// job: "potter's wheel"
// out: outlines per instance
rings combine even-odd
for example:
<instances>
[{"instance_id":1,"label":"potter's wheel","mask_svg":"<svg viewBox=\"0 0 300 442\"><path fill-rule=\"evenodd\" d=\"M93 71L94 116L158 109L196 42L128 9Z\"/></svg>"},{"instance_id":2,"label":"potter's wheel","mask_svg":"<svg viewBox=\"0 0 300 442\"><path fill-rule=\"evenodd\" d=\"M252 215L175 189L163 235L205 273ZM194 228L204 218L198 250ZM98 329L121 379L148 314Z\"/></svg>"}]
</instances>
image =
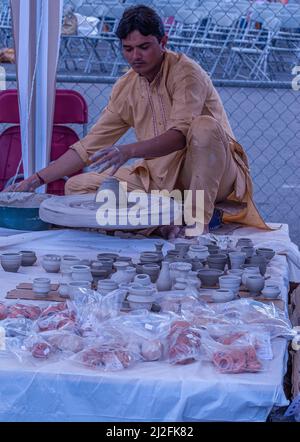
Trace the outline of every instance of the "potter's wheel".
<instances>
[{"instance_id":1,"label":"potter's wheel","mask_svg":"<svg viewBox=\"0 0 300 442\"><path fill-rule=\"evenodd\" d=\"M141 196L141 192L130 192L131 200L126 207L121 207L116 209L107 207L105 212L109 219L109 223L105 224L97 222L97 211L102 208L102 214L105 206L95 202L95 194L76 195L66 196L55 196L43 202L40 207L39 216L43 221L54 224L67 227L90 228L99 228L107 230L114 230L118 229L127 230L135 230L159 226L165 224L169 224L168 218L171 222L181 214L180 207L174 200L167 197L143 193L143 198L137 199ZM135 215L138 211L138 221ZM99 220L103 222L103 217Z\"/></svg>"},{"instance_id":2,"label":"potter's wheel","mask_svg":"<svg viewBox=\"0 0 300 442\"><path fill-rule=\"evenodd\" d=\"M25 192L4 192L0 194L0 227L21 230L31 230L31 231L48 229L50 226L39 218L39 207L43 201L49 198L51 199L51 195L45 194L40 194Z\"/></svg>"}]
</instances>

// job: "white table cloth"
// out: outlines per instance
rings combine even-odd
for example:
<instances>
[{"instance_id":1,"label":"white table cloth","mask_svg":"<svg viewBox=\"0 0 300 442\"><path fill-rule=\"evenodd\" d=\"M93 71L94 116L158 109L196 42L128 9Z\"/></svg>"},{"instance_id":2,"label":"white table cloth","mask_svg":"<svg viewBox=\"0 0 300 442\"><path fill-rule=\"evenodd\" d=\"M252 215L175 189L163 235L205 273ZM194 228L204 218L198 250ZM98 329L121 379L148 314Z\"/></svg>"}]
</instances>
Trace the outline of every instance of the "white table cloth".
<instances>
[{"instance_id":1,"label":"white table cloth","mask_svg":"<svg viewBox=\"0 0 300 442\"><path fill-rule=\"evenodd\" d=\"M21 364L11 357L0 353L0 421L194 421L265 421L273 406L283 406L288 405L282 386L287 361L286 340L277 338L273 343L274 360L266 362L266 370L260 373L251 373L228 375L218 373L210 363L200 361L186 366L172 366L163 362L141 363L121 372L103 373L73 365L66 361L61 361L51 364L38 363L32 366L27 363ZM128 256L136 257L139 252L146 250L154 250L155 239L121 239L92 232L69 230L54 230L42 232L16 232L0 229L0 252L8 251L35 250L39 260L34 267L21 268L17 274L6 273L0 268L1 285L0 290L0 299L4 298L8 290L15 288L17 283L31 281L38 276L47 276L39 263L41 256L47 253L74 254L82 258L96 258L97 253L113 250ZM251 237L256 244L266 244L277 240L281 247L291 248L287 227L283 226L280 230L264 233L243 228L236 231L234 235ZM284 256L276 255L267 271L277 280L281 287L281 298L286 301L291 271ZM59 282L59 275L54 273L50 281ZM163 252L172 247L167 241ZM297 266L294 271L297 276Z\"/></svg>"}]
</instances>

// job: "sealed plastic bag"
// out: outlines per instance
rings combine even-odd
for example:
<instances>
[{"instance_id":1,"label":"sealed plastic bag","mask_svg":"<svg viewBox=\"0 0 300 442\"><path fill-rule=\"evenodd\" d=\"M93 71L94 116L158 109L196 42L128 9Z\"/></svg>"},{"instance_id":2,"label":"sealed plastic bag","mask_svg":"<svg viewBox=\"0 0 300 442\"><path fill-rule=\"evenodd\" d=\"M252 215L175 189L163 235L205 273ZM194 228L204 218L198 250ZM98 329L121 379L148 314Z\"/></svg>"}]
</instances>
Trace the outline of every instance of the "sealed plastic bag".
<instances>
[{"instance_id":1,"label":"sealed plastic bag","mask_svg":"<svg viewBox=\"0 0 300 442\"><path fill-rule=\"evenodd\" d=\"M263 365L258 355L254 345L248 342L248 340L245 336L244 343L241 336L235 341L229 344L223 344L212 338L207 334L202 334L202 346L207 356L218 371L224 374L233 374L250 372L254 373L264 370Z\"/></svg>"},{"instance_id":2,"label":"sealed plastic bag","mask_svg":"<svg viewBox=\"0 0 300 442\"><path fill-rule=\"evenodd\" d=\"M167 360L172 364L187 364L191 363L200 358L201 336L199 330L193 327L190 323L186 321L179 320L173 322L171 326L170 330L166 338L167 350Z\"/></svg>"}]
</instances>

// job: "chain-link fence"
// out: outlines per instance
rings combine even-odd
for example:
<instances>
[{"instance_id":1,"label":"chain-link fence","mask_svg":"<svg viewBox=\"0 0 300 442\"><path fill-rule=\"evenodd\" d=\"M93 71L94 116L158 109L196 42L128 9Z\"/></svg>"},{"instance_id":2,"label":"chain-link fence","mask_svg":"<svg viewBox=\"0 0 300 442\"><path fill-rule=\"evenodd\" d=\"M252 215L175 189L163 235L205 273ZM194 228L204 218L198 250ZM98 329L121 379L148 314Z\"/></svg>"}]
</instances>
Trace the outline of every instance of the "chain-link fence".
<instances>
[{"instance_id":1,"label":"chain-link fence","mask_svg":"<svg viewBox=\"0 0 300 442\"><path fill-rule=\"evenodd\" d=\"M293 241L300 243L300 225L298 221L298 206L300 195L300 175L298 167L300 152L298 148L300 136L299 109L300 92L298 86L295 67L300 65L300 2L291 0L279 2L239 0L146 0L142 1L92 0L67 0L65 4L58 72L57 87L76 89L86 98L89 109L89 127L94 124L108 100L112 85L128 68L121 52L119 42L115 35L116 27L126 7L141 3L154 7L163 19L169 38L169 49L185 53L199 63L210 75L221 96L235 135L249 156L254 184L255 201L266 221L288 223ZM3 0L0 16L0 47L12 46L9 16ZM130 130L123 140L135 140L135 134ZM10 79L14 80L14 64L7 69ZM15 83L8 83L8 87L14 87Z\"/></svg>"}]
</instances>

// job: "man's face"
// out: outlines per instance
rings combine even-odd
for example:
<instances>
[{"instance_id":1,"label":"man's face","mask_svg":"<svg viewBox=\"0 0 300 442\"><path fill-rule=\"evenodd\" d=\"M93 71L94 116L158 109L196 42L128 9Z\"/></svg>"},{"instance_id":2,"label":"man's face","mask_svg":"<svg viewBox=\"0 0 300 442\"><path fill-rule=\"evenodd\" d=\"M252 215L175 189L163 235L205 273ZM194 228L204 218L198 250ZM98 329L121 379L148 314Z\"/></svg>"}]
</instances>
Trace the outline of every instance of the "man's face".
<instances>
[{"instance_id":1,"label":"man's face","mask_svg":"<svg viewBox=\"0 0 300 442\"><path fill-rule=\"evenodd\" d=\"M167 40L166 36L162 38L161 43L154 35L144 36L138 31L133 31L124 39L122 41L123 54L126 60L136 73L146 76L157 69L157 68L161 63L164 50Z\"/></svg>"}]
</instances>

